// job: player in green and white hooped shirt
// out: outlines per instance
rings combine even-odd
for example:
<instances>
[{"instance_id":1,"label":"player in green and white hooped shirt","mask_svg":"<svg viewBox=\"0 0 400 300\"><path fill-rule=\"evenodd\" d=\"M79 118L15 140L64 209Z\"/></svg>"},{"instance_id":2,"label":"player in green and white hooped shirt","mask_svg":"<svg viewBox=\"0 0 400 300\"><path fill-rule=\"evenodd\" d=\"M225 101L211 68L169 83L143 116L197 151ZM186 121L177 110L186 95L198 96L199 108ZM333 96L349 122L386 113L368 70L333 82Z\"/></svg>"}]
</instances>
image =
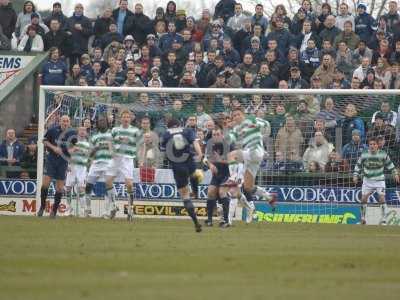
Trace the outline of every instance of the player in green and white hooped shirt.
<instances>
[{"instance_id":1,"label":"player in green and white hooped shirt","mask_svg":"<svg viewBox=\"0 0 400 300\"><path fill-rule=\"evenodd\" d=\"M363 151L355 167L353 178L354 184L357 184L359 177L363 177L362 186L361 213L361 223L366 225L366 210L369 196L375 192L377 192L379 196L379 201L381 208L381 224L386 226L386 211L387 207L385 201L385 180L384 169L391 171L396 182L400 184L400 177L394 165L385 151L379 149L378 141L374 138L370 138L368 142L369 147L368 150Z\"/></svg>"},{"instance_id":2,"label":"player in green and white hooped shirt","mask_svg":"<svg viewBox=\"0 0 400 300\"><path fill-rule=\"evenodd\" d=\"M73 208L71 204L72 200L73 192L73 188L75 188L75 192L77 196L77 203L79 201L83 214L86 214L85 186L86 182L87 172L87 166L89 157L90 149L90 145L87 139L87 133L86 128L82 127L78 127L78 135L76 144L71 148L70 147L69 152L71 155L69 162L65 188L67 201L67 206L66 215L73 215ZM75 212L79 215L79 211Z\"/></svg>"},{"instance_id":3,"label":"player in green and white hooped shirt","mask_svg":"<svg viewBox=\"0 0 400 300\"><path fill-rule=\"evenodd\" d=\"M97 132L91 136L90 141L92 148L90 156L92 158L92 162L88 173L85 194L86 192L86 202L87 216L91 215L91 194L93 190L94 186L99 179L105 180L105 175L110 163L112 158L112 154L110 149L110 145L112 141L111 131L109 129L108 121L107 116L99 116L96 123ZM105 205L106 215L110 210L110 204L107 197L105 197Z\"/></svg>"},{"instance_id":4,"label":"player in green and white hooped shirt","mask_svg":"<svg viewBox=\"0 0 400 300\"><path fill-rule=\"evenodd\" d=\"M253 196L256 195L268 201L273 207L276 201L275 195L267 192L262 188L255 186L255 179L261 164L264 157L264 152L263 135L262 130L265 126L269 126L268 122L254 116L246 116L242 109L238 108L232 111L232 118L235 125L229 136L231 142L241 144L241 149L231 152L228 157L230 164L230 174L232 178L237 177L241 177L237 175L238 162L244 162L243 187L243 193L247 202L245 205L247 209L247 215L246 222L250 223L252 220L255 208L253 201ZM227 183L229 186L234 180L230 179ZM242 197L238 196L239 200Z\"/></svg>"},{"instance_id":5,"label":"player in green and white hooped shirt","mask_svg":"<svg viewBox=\"0 0 400 300\"><path fill-rule=\"evenodd\" d=\"M124 110L121 114L121 126L113 128L111 133L113 138L112 145L113 157L111 161L110 166L107 172L106 189L107 197L111 200L114 205L110 213L109 217L114 218L118 208L115 204L115 193L113 185L114 180L119 174L124 178L129 197L128 213L127 217L128 221L131 221L133 217L133 202L134 196L133 183L134 161L136 157L137 142L140 140L140 132L138 128L130 125L132 117L130 110Z\"/></svg>"}]
</instances>

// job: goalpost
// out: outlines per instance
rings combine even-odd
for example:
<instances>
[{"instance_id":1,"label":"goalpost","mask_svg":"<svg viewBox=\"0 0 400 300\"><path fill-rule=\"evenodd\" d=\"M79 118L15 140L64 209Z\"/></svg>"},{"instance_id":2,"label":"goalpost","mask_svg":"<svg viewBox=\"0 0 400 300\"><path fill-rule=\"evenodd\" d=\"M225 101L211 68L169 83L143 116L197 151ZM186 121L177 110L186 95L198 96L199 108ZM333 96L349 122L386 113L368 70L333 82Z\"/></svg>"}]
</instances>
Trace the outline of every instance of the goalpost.
<instances>
[{"instance_id":1,"label":"goalpost","mask_svg":"<svg viewBox=\"0 0 400 300\"><path fill-rule=\"evenodd\" d=\"M269 128L264 128L265 157L257 178L257 184L270 191L277 194L279 202L277 212L272 212L266 203L258 202L257 213L254 218L263 222L354 223L359 221L358 205L361 196L360 187L352 183L352 171L357 153L346 153L347 163L340 159L345 145L351 141L353 135L362 134L356 131L352 132L352 119L349 115L352 107L357 109L356 115L366 128L371 126L371 118L374 112L378 110L383 100L388 102L396 113L400 102L399 92L395 90L346 90L320 89L310 90L290 89L286 90L278 89L174 88L93 87L41 86L39 103L37 190L37 202L39 204L45 154L42 141L47 127L57 123L59 117L63 114L68 114L71 118L73 126L80 126L85 119L89 119L93 127L98 116L104 114L114 123L118 124L118 112L127 108L135 114L137 121L146 116L150 119L153 130L159 134L164 130L166 121L172 117L177 118L184 122L191 116L197 116L197 125L203 127L203 133L198 133L200 140L207 139L208 129L212 128L212 122L207 122L210 116L226 133L232 125L230 110L236 106L240 106L250 115L254 115L269 121ZM386 143L382 146L387 150L398 168L400 154L397 148L399 137L395 127L387 130L369 129ZM390 176L387 176L387 202L400 217L399 202L399 193ZM168 168L161 157L156 164L158 171L156 180L173 183L173 179L168 172L163 172ZM369 210L371 222L376 222L380 213L375 207L377 203L377 196L371 196ZM318 131L323 133L323 147L319 150L312 147L321 139L314 134ZM148 176L139 176L139 181L144 182ZM200 109L196 104L203 104L205 115ZM361 136L362 143L366 143L366 136ZM205 197L205 190L202 190L201 198ZM329 151L327 165L326 151ZM331 154L333 149L338 155ZM158 160L152 157L152 162Z\"/></svg>"}]
</instances>

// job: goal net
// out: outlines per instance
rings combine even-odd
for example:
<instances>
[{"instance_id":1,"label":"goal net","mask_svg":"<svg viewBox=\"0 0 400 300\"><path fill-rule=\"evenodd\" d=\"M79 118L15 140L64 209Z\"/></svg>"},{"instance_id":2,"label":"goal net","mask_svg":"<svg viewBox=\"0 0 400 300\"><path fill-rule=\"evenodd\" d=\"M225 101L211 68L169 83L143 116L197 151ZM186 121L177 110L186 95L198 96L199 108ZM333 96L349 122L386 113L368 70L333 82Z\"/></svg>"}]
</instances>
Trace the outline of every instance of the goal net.
<instances>
[{"instance_id":1,"label":"goal net","mask_svg":"<svg viewBox=\"0 0 400 300\"><path fill-rule=\"evenodd\" d=\"M278 205L275 211L263 200L257 198L255 220L261 222L347 223L351 224L360 222L361 179L356 186L353 181L353 173L357 160L367 145L367 139L372 136L378 139L379 147L387 152L397 169L400 159L398 148L400 133L398 126L397 115L400 98L396 90L293 90L165 88L81 87L56 87L42 86L40 94L39 131L38 188L42 179L45 151L41 142L47 129L57 124L61 115L69 115L73 127L86 126L89 135L97 131L96 122L100 116L106 116L113 127L119 124L119 113L128 108L134 117L132 124L142 130L142 138L137 148L134 179L136 184L136 199L162 202L177 198L173 177L165 158L157 146L165 131L168 120L177 118L182 126L193 127L202 146L206 146L213 128L220 127L226 136L234 125L231 115L233 108L240 107L249 115L268 121L263 130L263 138L265 154L256 179L256 184L277 196ZM398 189L389 171L386 175L386 200L389 208L385 212L393 223L400 217ZM381 210L378 204L378 194L370 195L367 215L370 224L378 224L381 218ZM207 197L207 188L211 175L206 170L204 181L197 196L204 204ZM126 194L123 185L116 185L120 201L125 201ZM95 191L96 197L103 197L100 183Z\"/></svg>"}]
</instances>

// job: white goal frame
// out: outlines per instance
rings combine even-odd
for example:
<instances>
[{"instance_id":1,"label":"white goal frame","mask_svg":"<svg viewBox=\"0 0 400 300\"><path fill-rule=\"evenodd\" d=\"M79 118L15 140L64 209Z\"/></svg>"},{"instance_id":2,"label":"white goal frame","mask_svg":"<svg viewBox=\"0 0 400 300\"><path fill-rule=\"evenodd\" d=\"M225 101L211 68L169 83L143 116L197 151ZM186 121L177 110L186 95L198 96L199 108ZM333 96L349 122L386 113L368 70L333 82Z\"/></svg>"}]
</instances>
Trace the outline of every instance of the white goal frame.
<instances>
[{"instance_id":1,"label":"white goal frame","mask_svg":"<svg viewBox=\"0 0 400 300\"><path fill-rule=\"evenodd\" d=\"M115 92L148 93L165 93L188 94L192 93L197 94L221 94L250 95L274 95L278 96L291 95L328 95L333 96L337 95L350 96L364 96L389 96L400 95L400 90L375 90L359 89L355 90L351 89L249 89L227 88L174 88L134 87L114 87L92 86L47 86L41 85L39 93L38 126L38 151L37 174L37 187L36 198L38 205L40 202L40 189L43 180L44 160L44 145L43 145L45 122L45 95L47 91L94 92L98 91L105 92Z\"/></svg>"}]
</instances>

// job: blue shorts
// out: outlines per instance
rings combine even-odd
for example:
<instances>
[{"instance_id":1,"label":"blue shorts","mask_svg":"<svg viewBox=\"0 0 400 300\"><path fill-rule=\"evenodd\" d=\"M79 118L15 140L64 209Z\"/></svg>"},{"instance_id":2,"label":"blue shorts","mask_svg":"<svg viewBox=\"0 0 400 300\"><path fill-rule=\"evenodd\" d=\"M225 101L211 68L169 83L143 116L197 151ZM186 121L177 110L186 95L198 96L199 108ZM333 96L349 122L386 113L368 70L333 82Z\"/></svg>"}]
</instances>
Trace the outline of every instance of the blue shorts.
<instances>
[{"instance_id":1,"label":"blue shorts","mask_svg":"<svg viewBox=\"0 0 400 300\"><path fill-rule=\"evenodd\" d=\"M44 175L46 175L56 180L65 180L66 178L67 171L68 167L68 162L62 159L56 160L50 159L46 159L46 162L44 168Z\"/></svg>"},{"instance_id":2,"label":"blue shorts","mask_svg":"<svg viewBox=\"0 0 400 300\"><path fill-rule=\"evenodd\" d=\"M220 186L225 182L227 181L230 175L229 172L229 168L225 167L223 168L218 168L218 173L214 175L213 175L211 180L210 185L213 186L219 187Z\"/></svg>"},{"instance_id":3,"label":"blue shorts","mask_svg":"<svg viewBox=\"0 0 400 300\"><path fill-rule=\"evenodd\" d=\"M184 187L188 185L189 183L189 178L196 170L196 166L194 162L192 161L188 161L190 162L180 163L176 163L172 165L172 169L177 188L179 189Z\"/></svg>"}]
</instances>

